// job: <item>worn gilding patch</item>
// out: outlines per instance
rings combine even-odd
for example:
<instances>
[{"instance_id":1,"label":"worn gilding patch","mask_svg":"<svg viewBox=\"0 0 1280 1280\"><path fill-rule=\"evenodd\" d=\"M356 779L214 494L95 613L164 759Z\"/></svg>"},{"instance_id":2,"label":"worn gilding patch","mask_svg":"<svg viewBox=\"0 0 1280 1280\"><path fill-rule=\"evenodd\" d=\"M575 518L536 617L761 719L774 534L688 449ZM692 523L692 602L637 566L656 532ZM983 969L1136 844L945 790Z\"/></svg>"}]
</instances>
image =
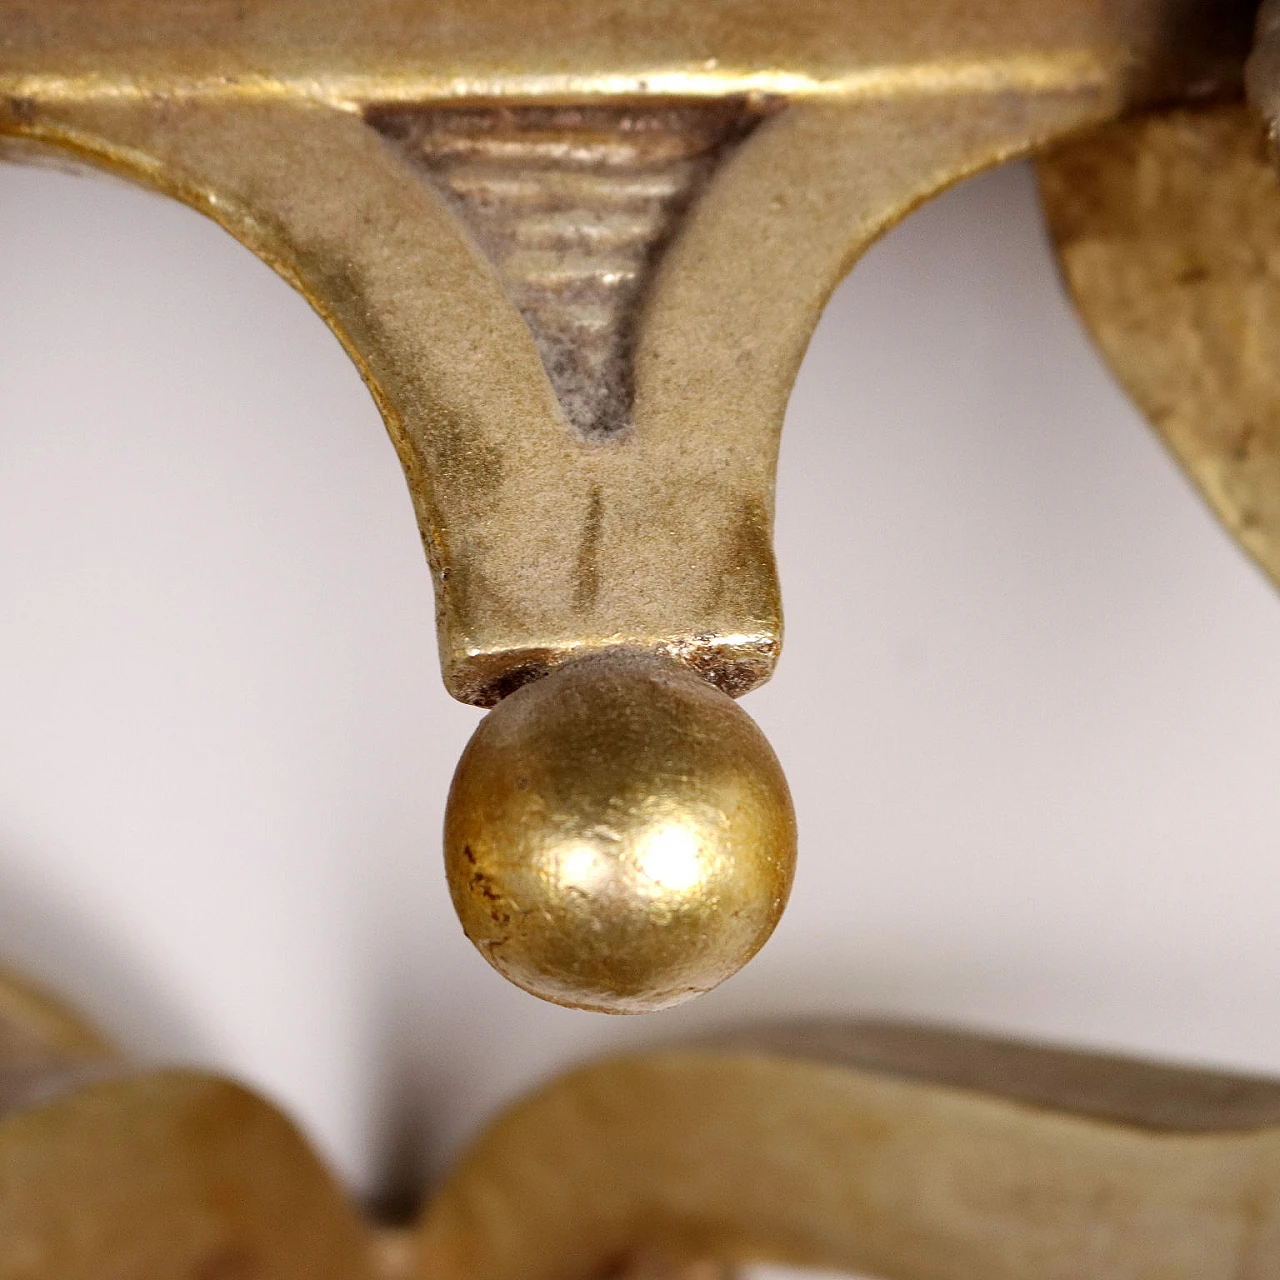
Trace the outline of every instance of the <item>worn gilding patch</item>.
<instances>
[{"instance_id":1,"label":"worn gilding patch","mask_svg":"<svg viewBox=\"0 0 1280 1280\"><path fill-rule=\"evenodd\" d=\"M632 363L638 319L657 266L685 214L717 166L747 136L766 108L762 101L740 98L705 102L671 101L609 105L374 108L367 115L372 125L403 149L446 199L494 265L507 293L528 325L564 415L576 433L587 440L617 440L629 431L633 393Z\"/></svg>"}]
</instances>

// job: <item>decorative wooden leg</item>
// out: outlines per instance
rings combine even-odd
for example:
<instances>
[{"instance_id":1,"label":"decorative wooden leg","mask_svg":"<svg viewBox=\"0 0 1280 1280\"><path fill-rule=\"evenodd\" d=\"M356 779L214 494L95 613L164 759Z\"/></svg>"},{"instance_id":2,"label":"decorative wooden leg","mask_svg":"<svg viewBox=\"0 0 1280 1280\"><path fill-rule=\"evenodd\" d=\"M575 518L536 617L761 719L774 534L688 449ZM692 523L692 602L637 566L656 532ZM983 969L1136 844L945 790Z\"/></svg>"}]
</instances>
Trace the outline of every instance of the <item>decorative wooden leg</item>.
<instances>
[{"instance_id":1,"label":"decorative wooden leg","mask_svg":"<svg viewBox=\"0 0 1280 1280\"><path fill-rule=\"evenodd\" d=\"M450 809L454 827L495 837L449 848L451 890L469 935L490 962L525 988L562 1003L625 1013L657 1008L706 990L741 966L766 939L786 900L794 845L785 782L740 712L729 735L741 750L710 749L733 718L724 702L767 680L781 652L782 614L772 543L774 475L780 428L792 381L827 295L868 245L919 203L963 177L1141 109L1239 92L1254 17L1248 0L971 0L544 0L371 0L354 11L350 0L212 0L194 7L165 0L0 0L0 149L17 160L54 152L167 192L218 221L305 293L361 368L402 460L435 581L443 678L455 697L498 710L477 738ZM475 757L554 690L565 714L542 719L546 737L489 759L479 788ZM812 688L845 678L838 635ZM583 708L609 701L609 729L591 728ZM701 681L704 697L674 697L680 681Z\"/></svg>"}]
</instances>

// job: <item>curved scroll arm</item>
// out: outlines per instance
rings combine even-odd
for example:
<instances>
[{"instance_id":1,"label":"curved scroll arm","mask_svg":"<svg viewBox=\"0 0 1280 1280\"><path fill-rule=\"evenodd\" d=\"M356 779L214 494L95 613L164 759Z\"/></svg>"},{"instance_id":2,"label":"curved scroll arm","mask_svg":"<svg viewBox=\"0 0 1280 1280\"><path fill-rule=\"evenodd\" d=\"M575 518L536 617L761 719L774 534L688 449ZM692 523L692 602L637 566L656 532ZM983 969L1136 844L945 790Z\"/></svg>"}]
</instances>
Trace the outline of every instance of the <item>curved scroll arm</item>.
<instances>
[{"instance_id":1,"label":"curved scroll arm","mask_svg":"<svg viewBox=\"0 0 1280 1280\"><path fill-rule=\"evenodd\" d=\"M719 1277L718 1264L766 1260L913 1280L1271 1280L1280 1270L1280 1082L1165 1067L915 1026L880 1023L798 1023L742 1032L705 1045L628 1055L564 1074L500 1115L456 1164L413 1231L371 1232L291 1124L266 1102L232 1083L199 1073L134 1069L114 1058L94 1029L50 1000L6 978L0 997L0 1280L95 1280L100 1277L299 1280L599 1280L606 1276Z\"/></svg>"},{"instance_id":2,"label":"curved scroll arm","mask_svg":"<svg viewBox=\"0 0 1280 1280\"><path fill-rule=\"evenodd\" d=\"M1267 1280L1280 1272L1280 1084L990 1040L960 1033L879 1024L784 1027L722 1047L649 1053L586 1067L549 1084L502 1115L465 1154L426 1214L420 1236L421 1280L599 1280L639 1249L665 1249L671 1256L785 1263L907 1280Z\"/></svg>"}]
</instances>

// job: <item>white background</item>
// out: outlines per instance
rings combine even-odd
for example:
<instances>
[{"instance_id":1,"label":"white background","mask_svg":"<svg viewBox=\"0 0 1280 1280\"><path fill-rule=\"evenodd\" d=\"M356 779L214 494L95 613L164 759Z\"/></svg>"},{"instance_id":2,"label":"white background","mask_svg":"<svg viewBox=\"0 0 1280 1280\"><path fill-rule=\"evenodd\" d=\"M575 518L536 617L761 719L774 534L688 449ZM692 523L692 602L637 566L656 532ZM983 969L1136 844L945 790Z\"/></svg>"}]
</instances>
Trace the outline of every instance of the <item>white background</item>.
<instances>
[{"instance_id":1,"label":"white background","mask_svg":"<svg viewBox=\"0 0 1280 1280\"><path fill-rule=\"evenodd\" d=\"M209 1064L252 1081L291 1109L360 1192L385 1195L434 1175L490 1111L530 1082L583 1055L773 1013L881 1011L1280 1074L1277 838L1280 834L1280 601L1210 518L1099 362L1060 293L1025 167L986 176L932 204L874 249L833 300L796 385L781 459L778 540L788 616L787 648L774 683L746 699L787 766L799 812L803 849L793 902L772 943L742 975L692 1007L626 1021L550 1008L505 985L465 942L449 908L438 851L442 802L454 762L479 713L449 701L436 672L430 585L397 461L356 372L304 301L217 228L187 210L119 184L3 167L0 199L0 955L74 997L137 1054Z\"/></svg>"}]
</instances>

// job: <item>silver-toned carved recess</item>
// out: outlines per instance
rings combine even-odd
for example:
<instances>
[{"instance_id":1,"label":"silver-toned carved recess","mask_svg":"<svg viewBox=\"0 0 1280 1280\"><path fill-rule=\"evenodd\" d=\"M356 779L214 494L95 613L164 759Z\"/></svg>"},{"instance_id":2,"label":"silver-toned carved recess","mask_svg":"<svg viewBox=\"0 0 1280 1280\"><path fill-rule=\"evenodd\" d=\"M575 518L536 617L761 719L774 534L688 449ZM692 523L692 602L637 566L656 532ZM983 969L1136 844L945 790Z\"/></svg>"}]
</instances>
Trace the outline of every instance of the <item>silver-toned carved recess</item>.
<instances>
[{"instance_id":1,"label":"silver-toned carved recess","mask_svg":"<svg viewBox=\"0 0 1280 1280\"><path fill-rule=\"evenodd\" d=\"M374 108L367 113L370 123L407 153L450 203L494 265L507 292L531 330L545 368L569 424L585 440L616 440L629 430L632 398L632 365L639 315L656 266L684 215L717 166L760 120L765 105L752 100L613 105Z\"/></svg>"}]
</instances>

